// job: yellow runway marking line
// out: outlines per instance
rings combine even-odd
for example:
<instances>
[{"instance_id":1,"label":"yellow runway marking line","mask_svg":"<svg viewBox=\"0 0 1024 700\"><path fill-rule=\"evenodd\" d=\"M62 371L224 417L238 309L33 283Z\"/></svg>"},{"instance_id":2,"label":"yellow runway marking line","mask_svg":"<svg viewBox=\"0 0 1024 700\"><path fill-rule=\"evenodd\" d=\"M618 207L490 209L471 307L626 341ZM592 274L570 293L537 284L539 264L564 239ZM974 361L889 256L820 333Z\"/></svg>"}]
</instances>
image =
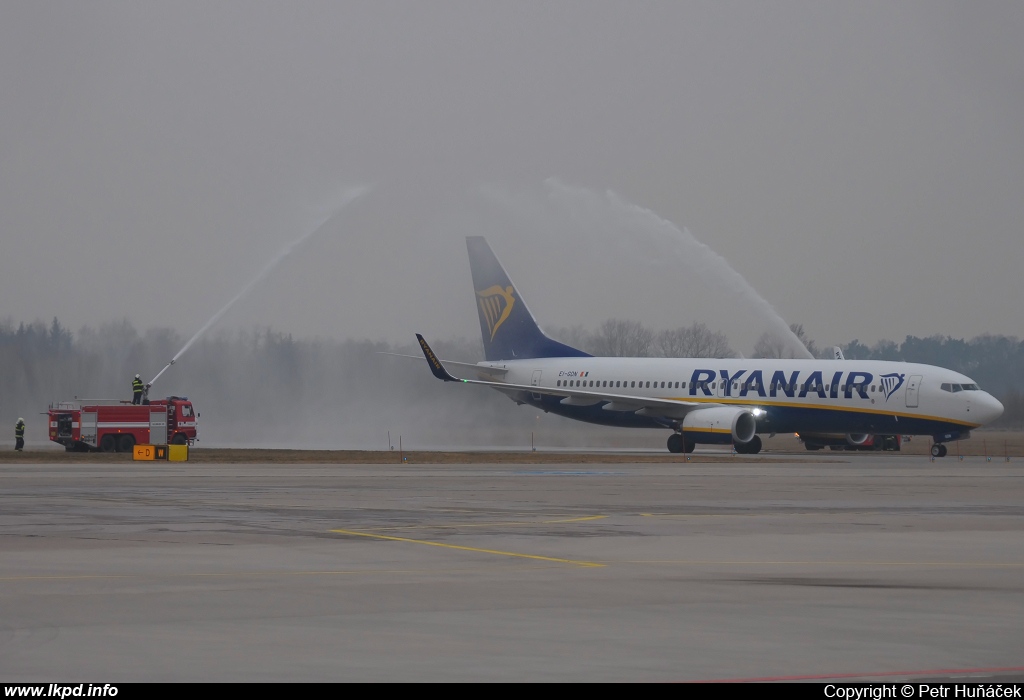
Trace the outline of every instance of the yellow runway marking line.
<instances>
[{"instance_id":1,"label":"yellow runway marking line","mask_svg":"<svg viewBox=\"0 0 1024 700\"><path fill-rule=\"evenodd\" d=\"M606 518L609 516L603 515L594 515L592 516L583 516L574 518L550 520L551 521L542 521L543 523L548 524L563 523L592 521Z\"/></svg>"},{"instance_id":2,"label":"yellow runway marking line","mask_svg":"<svg viewBox=\"0 0 1024 700\"><path fill-rule=\"evenodd\" d=\"M431 524L387 527L374 527L373 532L418 530L425 529L450 529L515 526L534 526L552 524L559 524L591 521L608 518L604 515L597 515L573 518L539 521L501 521L477 523ZM355 532L370 531L359 528Z\"/></svg>"},{"instance_id":3,"label":"yellow runway marking line","mask_svg":"<svg viewBox=\"0 0 1024 700\"><path fill-rule=\"evenodd\" d=\"M640 517L647 517L651 518L672 520L688 518L719 518L742 517L756 517L761 514L670 514L648 513L640 513Z\"/></svg>"},{"instance_id":4,"label":"yellow runway marking line","mask_svg":"<svg viewBox=\"0 0 1024 700\"><path fill-rule=\"evenodd\" d=\"M605 567L605 564L600 563L550 557L513 552L447 544L443 543L362 532L348 530L336 529L330 532L334 533L378 539L431 546L457 550L534 560L560 563L589 568Z\"/></svg>"}]
</instances>

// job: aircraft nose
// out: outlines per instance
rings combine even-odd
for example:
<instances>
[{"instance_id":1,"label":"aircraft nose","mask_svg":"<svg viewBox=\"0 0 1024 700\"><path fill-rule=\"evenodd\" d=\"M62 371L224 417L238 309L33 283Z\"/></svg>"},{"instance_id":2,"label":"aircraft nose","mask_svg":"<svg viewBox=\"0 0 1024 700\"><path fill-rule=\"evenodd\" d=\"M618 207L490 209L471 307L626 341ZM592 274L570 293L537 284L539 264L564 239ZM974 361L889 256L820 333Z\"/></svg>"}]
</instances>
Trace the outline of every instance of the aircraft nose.
<instances>
[{"instance_id":1,"label":"aircraft nose","mask_svg":"<svg viewBox=\"0 0 1024 700\"><path fill-rule=\"evenodd\" d=\"M1001 402L988 393L984 393L976 403L976 417L984 424L990 423L998 419L1004 413L1004 408Z\"/></svg>"}]
</instances>

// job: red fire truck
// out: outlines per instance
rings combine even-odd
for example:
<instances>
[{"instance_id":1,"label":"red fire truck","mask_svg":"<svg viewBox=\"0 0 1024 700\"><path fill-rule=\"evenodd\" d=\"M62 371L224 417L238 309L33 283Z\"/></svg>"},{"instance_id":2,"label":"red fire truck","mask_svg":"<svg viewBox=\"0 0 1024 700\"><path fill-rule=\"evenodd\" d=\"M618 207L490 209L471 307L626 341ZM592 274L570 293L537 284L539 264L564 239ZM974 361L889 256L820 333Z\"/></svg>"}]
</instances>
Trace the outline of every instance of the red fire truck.
<instances>
[{"instance_id":1,"label":"red fire truck","mask_svg":"<svg viewBox=\"0 0 1024 700\"><path fill-rule=\"evenodd\" d=\"M170 396L165 399L154 400L144 405L136 405L121 401L102 401L80 400L50 404L49 411L49 439L65 446L67 451L131 452L135 444L193 444L197 437L197 415L187 397Z\"/></svg>"}]
</instances>

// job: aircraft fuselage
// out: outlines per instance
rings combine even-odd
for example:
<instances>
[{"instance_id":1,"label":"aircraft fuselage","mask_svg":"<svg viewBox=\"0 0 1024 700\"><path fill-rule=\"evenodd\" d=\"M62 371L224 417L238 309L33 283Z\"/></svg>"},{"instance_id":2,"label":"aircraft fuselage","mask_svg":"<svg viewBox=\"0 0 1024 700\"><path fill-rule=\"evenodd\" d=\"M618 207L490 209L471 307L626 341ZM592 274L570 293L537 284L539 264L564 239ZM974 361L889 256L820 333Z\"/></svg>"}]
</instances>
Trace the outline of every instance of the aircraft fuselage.
<instances>
[{"instance_id":1,"label":"aircraft fuselage","mask_svg":"<svg viewBox=\"0 0 1024 700\"><path fill-rule=\"evenodd\" d=\"M885 433L943 436L948 440L995 419L1002 411L1001 404L964 375L935 366L904 362L831 360L647 358L574 357L570 358L545 358L479 363L479 377L517 385L532 385L548 392L511 391L513 398L546 411L582 421L624 427L669 427L672 422L662 417L648 417L631 410L615 410L615 401L596 401L585 406L548 393L562 388L599 393L641 396L698 404L744 407L754 411L759 433L807 431ZM507 370L500 377L487 368Z\"/></svg>"}]
</instances>

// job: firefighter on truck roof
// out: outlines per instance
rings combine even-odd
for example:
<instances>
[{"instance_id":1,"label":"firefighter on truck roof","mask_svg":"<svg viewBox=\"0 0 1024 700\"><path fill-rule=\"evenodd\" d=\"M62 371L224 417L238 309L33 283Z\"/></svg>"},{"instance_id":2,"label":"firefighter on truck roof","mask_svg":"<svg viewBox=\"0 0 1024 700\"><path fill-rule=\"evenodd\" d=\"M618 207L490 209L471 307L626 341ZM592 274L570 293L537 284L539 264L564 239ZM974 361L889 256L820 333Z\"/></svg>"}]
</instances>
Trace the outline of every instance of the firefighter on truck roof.
<instances>
[{"instance_id":1,"label":"firefighter on truck roof","mask_svg":"<svg viewBox=\"0 0 1024 700\"><path fill-rule=\"evenodd\" d=\"M134 405L138 405L142 403L144 388L144 384L140 377L140 374L137 373L132 382L133 397L132 404Z\"/></svg>"},{"instance_id":2,"label":"firefighter on truck roof","mask_svg":"<svg viewBox=\"0 0 1024 700\"><path fill-rule=\"evenodd\" d=\"M19 417L16 423L15 430L16 443L15 448L16 451L22 451L24 446L24 442L25 422L23 418Z\"/></svg>"}]
</instances>

